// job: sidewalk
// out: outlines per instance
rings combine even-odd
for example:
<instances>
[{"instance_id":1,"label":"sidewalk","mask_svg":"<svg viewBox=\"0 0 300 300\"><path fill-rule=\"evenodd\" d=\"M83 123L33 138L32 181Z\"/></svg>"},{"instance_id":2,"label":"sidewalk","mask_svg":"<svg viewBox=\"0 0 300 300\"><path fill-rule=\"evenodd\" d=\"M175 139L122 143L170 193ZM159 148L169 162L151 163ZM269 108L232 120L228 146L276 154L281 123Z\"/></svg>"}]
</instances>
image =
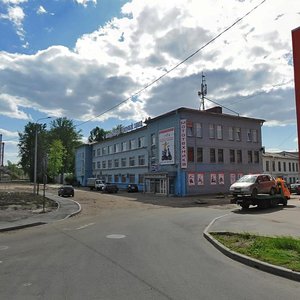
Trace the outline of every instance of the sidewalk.
<instances>
[{"instance_id":1,"label":"sidewalk","mask_svg":"<svg viewBox=\"0 0 300 300\"><path fill-rule=\"evenodd\" d=\"M28 218L12 221L10 222L6 221L0 221L0 232L13 230L18 229L45 224L70 217L80 212L81 208L80 204L74 201L67 198L57 196L50 193L46 193L46 197L57 202L60 205L57 209L50 212L44 214L42 213L34 215Z\"/></svg>"}]
</instances>

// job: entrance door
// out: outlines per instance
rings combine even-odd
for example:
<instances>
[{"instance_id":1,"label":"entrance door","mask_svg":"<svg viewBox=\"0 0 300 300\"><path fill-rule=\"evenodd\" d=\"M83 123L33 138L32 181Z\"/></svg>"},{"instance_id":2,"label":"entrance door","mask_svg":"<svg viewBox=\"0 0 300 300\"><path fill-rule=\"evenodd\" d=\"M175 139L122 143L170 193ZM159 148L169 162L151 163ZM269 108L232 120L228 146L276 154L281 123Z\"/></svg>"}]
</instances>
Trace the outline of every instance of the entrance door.
<instances>
[{"instance_id":1,"label":"entrance door","mask_svg":"<svg viewBox=\"0 0 300 300\"><path fill-rule=\"evenodd\" d=\"M160 188L159 193L161 194L165 194L166 196L167 192L167 180L165 179L160 179Z\"/></svg>"}]
</instances>

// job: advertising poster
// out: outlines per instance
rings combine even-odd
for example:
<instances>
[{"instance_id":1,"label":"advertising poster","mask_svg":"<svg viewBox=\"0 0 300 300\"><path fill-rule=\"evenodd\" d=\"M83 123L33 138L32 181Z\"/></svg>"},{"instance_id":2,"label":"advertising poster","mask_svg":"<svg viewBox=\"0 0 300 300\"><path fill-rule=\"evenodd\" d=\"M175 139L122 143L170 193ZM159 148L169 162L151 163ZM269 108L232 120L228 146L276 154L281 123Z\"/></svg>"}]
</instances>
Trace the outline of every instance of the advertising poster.
<instances>
[{"instance_id":1,"label":"advertising poster","mask_svg":"<svg viewBox=\"0 0 300 300\"><path fill-rule=\"evenodd\" d=\"M174 128L170 128L163 130L159 131L159 162L161 165L165 165L174 164Z\"/></svg>"},{"instance_id":2,"label":"advertising poster","mask_svg":"<svg viewBox=\"0 0 300 300\"><path fill-rule=\"evenodd\" d=\"M204 185L204 174L202 173L198 173L197 176L197 185Z\"/></svg>"},{"instance_id":3,"label":"advertising poster","mask_svg":"<svg viewBox=\"0 0 300 300\"><path fill-rule=\"evenodd\" d=\"M225 184L224 183L224 173L219 173L218 176L218 183L221 185Z\"/></svg>"},{"instance_id":4,"label":"advertising poster","mask_svg":"<svg viewBox=\"0 0 300 300\"><path fill-rule=\"evenodd\" d=\"M181 138L180 143L181 141L181 168L187 168L187 150L186 133L186 120L181 120L180 122L181 134Z\"/></svg>"},{"instance_id":5,"label":"advertising poster","mask_svg":"<svg viewBox=\"0 0 300 300\"><path fill-rule=\"evenodd\" d=\"M230 182L232 185L235 181L236 183L236 174L232 173L230 175Z\"/></svg>"},{"instance_id":6,"label":"advertising poster","mask_svg":"<svg viewBox=\"0 0 300 300\"><path fill-rule=\"evenodd\" d=\"M195 184L195 174L193 173L188 173L188 185L190 186L194 186Z\"/></svg>"},{"instance_id":7,"label":"advertising poster","mask_svg":"<svg viewBox=\"0 0 300 300\"><path fill-rule=\"evenodd\" d=\"M210 184L212 185L216 185L217 183L217 174L215 173L211 173L210 176Z\"/></svg>"}]
</instances>

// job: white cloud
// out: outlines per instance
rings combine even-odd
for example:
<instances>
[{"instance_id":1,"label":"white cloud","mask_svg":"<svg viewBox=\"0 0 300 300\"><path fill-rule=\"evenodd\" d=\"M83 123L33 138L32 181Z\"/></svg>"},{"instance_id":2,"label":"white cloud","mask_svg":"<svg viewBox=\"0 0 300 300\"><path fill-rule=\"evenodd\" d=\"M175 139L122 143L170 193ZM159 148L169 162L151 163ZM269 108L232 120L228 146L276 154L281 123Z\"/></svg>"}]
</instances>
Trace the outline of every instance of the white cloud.
<instances>
[{"instance_id":1,"label":"white cloud","mask_svg":"<svg viewBox=\"0 0 300 300\"><path fill-rule=\"evenodd\" d=\"M74 0L75 2L79 4L84 6L85 8L90 2L93 3L95 5L97 4L97 0Z\"/></svg>"},{"instance_id":2,"label":"white cloud","mask_svg":"<svg viewBox=\"0 0 300 300\"><path fill-rule=\"evenodd\" d=\"M20 118L30 118L21 109L30 107L42 112L56 116L67 116L79 120L86 120L96 116L122 101L179 63L189 55L207 43L214 37L244 14L259 1L231 1L225 4L216 0L195 1L148 1L134 0L122 6L123 18L115 18L94 32L86 34L79 38L73 50L56 45L32 55L0 53L0 81L4 87L0 91L6 98L5 110L1 111L8 115L13 111ZM207 97L243 115L265 119L267 126L282 126L295 123L293 80L293 69L290 62L291 52L291 30L298 26L297 0L290 0L288 6L284 0L278 0L275 5L268 1L241 22L151 87L113 111L101 116L100 121L110 118L129 119L140 119L149 116L155 116L181 106L199 108L199 99L197 95L201 81L201 71L205 72L208 88ZM83 1L75 1L85 6L92 1ZM206 107L213 106L210 102L206 100ZM17 99L16 103L8 99Z\"/></svg>"},{"instance_id":3,"label":"white cloud","mask_svg":"<svg viewBox=\"0 0 300 300\"><path fill-rule=\"evenodd\" d=\"M37 13L38 15L47 14L47 13L46 9L42 6L39 6L38 10L37 8Z\"/></svg>"},{"instance_id":4,"label":"white cloud","mask_svg":"<svg viewBox=\"0 0 300 300\"><path fill-rule=\"evenodd\" d=\"M18 137L18 132L15 132L11 131L1 128L0 129L0 134L2 134L2 136L6 136L8 138L14 138Z\"/></svg>"}]
</instances>

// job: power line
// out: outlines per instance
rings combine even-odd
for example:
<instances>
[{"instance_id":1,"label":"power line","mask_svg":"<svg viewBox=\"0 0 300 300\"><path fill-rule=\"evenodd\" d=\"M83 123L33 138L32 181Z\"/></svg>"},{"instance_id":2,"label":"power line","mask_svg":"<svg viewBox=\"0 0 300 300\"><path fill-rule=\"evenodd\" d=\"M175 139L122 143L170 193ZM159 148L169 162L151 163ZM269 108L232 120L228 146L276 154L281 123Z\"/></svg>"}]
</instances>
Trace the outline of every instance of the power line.
<instances>
[{"instance_id":1,"label":"power line","mask_svg":"<svg viewBox=\"0 0 300 300\"><path fill-rule=\"evenodd\" d=\"M136 96L137 96L150 87L163 78L190 59L213 42L232 28L240 22L249 15L255 10L263 4L267 0L263 0L257 5L249 11L244 15L238 19L233 23L222 31L209 41L191 54L183 60L177 64L160 76L130 96L124 100L115 105L96 116L87 120L76 125L75 126L77 127L87 123L95 119L120 106L124 103L128 101L132 98Z\"/></svg>"}]
</instances>

